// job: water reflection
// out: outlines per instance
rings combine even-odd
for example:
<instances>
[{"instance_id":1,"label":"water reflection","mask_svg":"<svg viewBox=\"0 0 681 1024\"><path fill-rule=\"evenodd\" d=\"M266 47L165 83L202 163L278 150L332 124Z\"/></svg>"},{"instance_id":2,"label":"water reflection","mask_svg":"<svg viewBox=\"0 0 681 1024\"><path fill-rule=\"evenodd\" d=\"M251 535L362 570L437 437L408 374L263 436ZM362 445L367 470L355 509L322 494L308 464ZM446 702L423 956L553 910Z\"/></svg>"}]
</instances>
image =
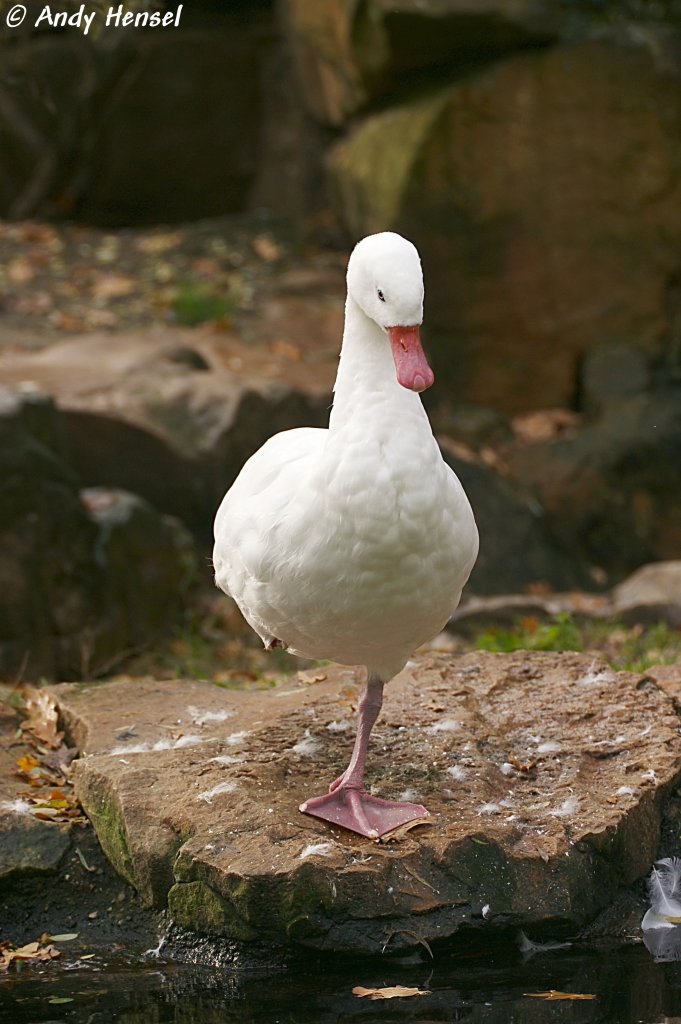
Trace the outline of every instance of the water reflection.
<instances>
[{"instance_id":1,"label":"water reflection","mask_svg":"<svg viewBox=\"0 0 681 1024\"><path fill-rule=\"evenodd\" d=\"M647 930L642 933L644 944L656 961L661 962L668 962L681 961L681 925L667 928L663 927Z\"/></svg>"},{"instance_id":2,"label":"water reflection","mask_svg":"<svg viewBox=\"0 0 681 1024\"><path fill-rule=\"evenodd\" d=\"M140 1024L347 1024L354 1022L433 1024L437 1022L485 1022L489 1024L534 1024L610 1022L617 1024L650 1024L681 1015L681 963L656 963L642 946L599 955L564 953L535 958L528 962L502 960L495 955L488 962L452 956L432 964L401 965L376 961L337 962L310 956L280 972L203 969L175 964L123 963L105 965L91 960L88 967L50 964L40 972L30 969L0 982L0 1024L55 1024L61 1022ZM381 1002L358 998L352 994L352 986L379 987L397 984L431 990L427 996ZM595 1000L548 1002L525 994L552 990L595 995Z\"/></svg>"}]
</instances>

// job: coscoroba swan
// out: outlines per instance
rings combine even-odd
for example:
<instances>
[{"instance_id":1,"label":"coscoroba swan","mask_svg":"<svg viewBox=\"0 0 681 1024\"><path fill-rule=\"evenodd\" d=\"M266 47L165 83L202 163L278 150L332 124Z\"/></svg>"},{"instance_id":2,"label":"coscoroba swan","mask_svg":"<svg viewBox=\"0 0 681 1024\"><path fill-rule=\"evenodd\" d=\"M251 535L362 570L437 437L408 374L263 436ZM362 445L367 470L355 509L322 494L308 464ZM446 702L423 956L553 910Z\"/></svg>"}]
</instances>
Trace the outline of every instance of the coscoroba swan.
<instances>
[{"instance_id":1,"label":"coscoroba swan","mask_svg":"<svg viewBox=\"0 0 681 1024\"><path fill-rule=\"evenodd\" d=\"M354 249L348 267L344 333L329 429L297 428L274 435L250 458L223 500L215 520L214 564L216 584L234 599L267 648L281 646L296 655L367 667L368 681L359 702L357 739L349 766L324 795L306 800L299 810L373 838L428 813L421 805L379 799L365 792L363 781L369 734L381 708L384 684L400 671L414 650L440 632L456 607L477 555L478 536L473 513L459 480L443 460L418 393L430 386L434 378L418 339L423 307L423 278L416 247L396 233L386 232L364 238Z\"/></svg>"}]
</instances>

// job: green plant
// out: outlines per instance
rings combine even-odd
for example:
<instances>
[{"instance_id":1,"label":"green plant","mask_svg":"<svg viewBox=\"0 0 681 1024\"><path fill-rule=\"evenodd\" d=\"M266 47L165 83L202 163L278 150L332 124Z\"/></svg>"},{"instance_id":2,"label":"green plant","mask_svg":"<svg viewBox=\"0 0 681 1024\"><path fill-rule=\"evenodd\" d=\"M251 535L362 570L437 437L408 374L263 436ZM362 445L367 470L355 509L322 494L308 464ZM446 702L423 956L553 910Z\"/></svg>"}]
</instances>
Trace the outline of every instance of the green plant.
<instances>
[{"instance_id":1,"label":"green plant","mask_svg":"<svg viewBox=\"0 0 681 1024\"><path fill-rule=\"evenodd\" d=\"M211 286L192 283L186 283L179 288L172 301L172 310L178 322L184 326L194 326L209 321L228 319L234 314L238 305L238 298L234 291L230 289L226 295L218 294Z\"/></svg>"},{"instance_id":2,"label":"green plant","mask_svg":"<svg viewBox=\"0 0 681 1024\"><path fill-rule=\"evenodd\" d=\"M521 649L537 651L563 651L568 650L579 651L583 650L583 639L579 628L569 613L559 613L554 621L543 624L534 619L519 619L514 630L493 629L477 637L474 646L479 649L497 652L509 652Z\"/></svg>"}]
</instances>

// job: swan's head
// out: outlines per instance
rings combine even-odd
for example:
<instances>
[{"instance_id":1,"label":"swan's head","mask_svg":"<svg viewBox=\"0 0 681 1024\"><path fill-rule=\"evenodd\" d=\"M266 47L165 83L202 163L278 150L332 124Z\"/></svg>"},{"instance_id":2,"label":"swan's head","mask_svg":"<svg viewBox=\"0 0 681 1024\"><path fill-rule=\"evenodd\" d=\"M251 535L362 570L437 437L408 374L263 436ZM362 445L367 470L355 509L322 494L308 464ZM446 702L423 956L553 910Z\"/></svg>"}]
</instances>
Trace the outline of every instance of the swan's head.
<instances>
[{"instance_id":1,"label":"swan's head","mask_svg":"<svg viewBox=\"0 0 681 1024\"><path fill-rule=\"evenodd\" d=\"M365 237L356 246L350 258L347 274L348 293L366 315L383 329L390 341L398 382L406 388L420 392L433 385L434 376L421 347L419 332L423 316L424 287L420 258L414 245L397 233L383 232Z\"/></svg>"}]
</instances>

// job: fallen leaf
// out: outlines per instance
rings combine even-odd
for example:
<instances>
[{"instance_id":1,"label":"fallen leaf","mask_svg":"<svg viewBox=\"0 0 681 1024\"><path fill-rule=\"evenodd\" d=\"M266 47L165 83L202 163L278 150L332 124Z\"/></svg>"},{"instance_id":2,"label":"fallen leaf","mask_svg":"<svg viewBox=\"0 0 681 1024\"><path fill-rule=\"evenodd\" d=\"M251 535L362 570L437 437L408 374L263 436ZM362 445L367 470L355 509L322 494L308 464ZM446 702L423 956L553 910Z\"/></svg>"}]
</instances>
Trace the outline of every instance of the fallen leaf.
<instances>
[{"instance_id":1,"label":"fallen leaf","mask_svg":"<svg viewBox=\"0 0 681 1024\"><path fill-rule=\"evenodd\" d=\"M78 937L78 933L63 933L65 934L52 935L50 939L54 942L66 942L74 940Z\"/></svg>"},{"instance_id":2,"label":"fallen leaf","mask_svg":"<svg viewBox=\"0 0 681 1024\"><path fill-rule=\"evenodd\" d=\"M17 960L40 961L50 960L60 956L60 951L50 944L42 945L37 940L15 949L9 942L0 942L0 970L7 970L12 963Z\"/></svg>"},{"instance_id":3,"label":"fallen leaf","mask_svg":"<svg viewBox=\"0 0 681 1024\"><path fill-rule=\"evenodd\" d=\"M17 766L22 773L29 773L35 768L39 767L39 762L33 755L27 754L17 759Z\"/></svg>"},{"instance_id":4,"label":"fallen leaf","mask_svg":"<svg viewBox=\"0 0 681 1024\"><path fill-rule=\"evenodd\" d=\"M34 271L32 267L26 259L21 257L17 257L8 264L7 271L7 275L10 281L14 284L23 284L32 280L34 276Z\"/></svg>"},{"instance_id":5,"label":"fallen leaf","mask_svg":"<svg viewBox=\"0 0 681 1024\"><path fill-rule=\"evenodd\" d=\"M531 993L524 993L525 997L540 998L548 1001L567 1000L592 1000L597 997L593 994L588 994L570 993L554 990L550 990L545 992Z\"/></svg>"},{"instance_id":6,"label":"fallen leaf","mask_svg":"<svg viewBox=\"0 0 681 1024\"><path fill-rule=\"evenodd\" d=\"M379 837L378 842L383 843L399 841L407 837L407 833L415 827L424 826L431 826L435 824L434 819L430 816L424 816L412 820L402 825L398 826L389 832L385 833ZM433 887L424 882L431 889Z\"/></svg>"},{"instance_id":7,"label":"fallen leaf","mask_svg":"<svg viewBox=\"0 0 681 1024\"><path fill-rule=\"evenodd\" d=\"M96 868L88 864L82 852L78 846L76 846L75 851L77 856L85 870L91 873L95 872Z\"/></svg>"},{"instance_id":8,"label":"fallen leaf","mask_svg":"<svg viewBox=\"0 0 681 1024\"><path fill-rule=\"evenodd\" d=\"M47 1001L48 1003L53 1005L70 1003L74 1001L74 997L69 997L51 996Z\"/></svg>"},{"instance_id":9,"label":"fallen leaf","mask_svg":"<svg viewBox=\"0 0 681 1024\"><path fill-rule=\"evenodd\" d=\"M136 283L133 278L120 275L102 275L94 284L92 290L93 298L104 301L123 297L128 295L135 291Z\"/></svg>"},{"instance_id":10,"label":"fallen leaf","mask_svg":"<svg viewBox=\"0 0 681 1024\"><path fill-rule=\"evenodd\" d=\"M21 225L20 234L23 241L31 243L49 244L57 239L57 233L55 229L47 225L31 222Z\"/></svg>"},{"instance_id":11,"label":"fallen leaf","mask_svg":"<svg viewBox=\"0 0 681 1024\"><path fill-rule=\"evenodd\" d=\"M571 410L560 408L539 410L518 416L512 420L512 426L517 438L524 444L533 444L552 440L558 437L568 436L579 426L581 419L579 415Z\"/></svg>"},{"instance_id":12,"label":"fallen leaf","mask_svg":"<svg viewBox=\"0 0 681 1024\"><path fill-rule=\"evenodd\" d=\"M61 745L64 733L58 730L58 714L55 700L47 690L29 687L23 690L24 703L27 717L21 726L22 730L30 733L41 743L53 749L58 749Z\"/></svg>"},{"instance_id":13,"label":"fallen leaf","mask_svg":"<svg viewBox=\"0 0 681 1024\"><path fill-rule=\"evenodd\" d=\"M303 356L303 352L300 346L293 344L282 339L275 339L269 346L271 352L275 355L280 356L290 361L298 362L302 360Z\"/></svg>"},{"instance_id":14,"label":"fallen leaf","mask_svg":"<svg viewBox=\"0 0 681 1024\"><path fill-rule=\"evenodd\" d=\"M34 941L16 949L14 952L14 957L29 957L35 954L39 948L39 941Z\"/></svg>"},{"instance_id":15,"label":"fallen leaf","mask_svg":"<svg viewBox=\"0 0 681 1024\"><path fill-rule=\"evenodd\" d=\"M84 331L87 325L83 319L67 312L61 311L56 316L54 322L57 327L61 330L78 333Z\"/></svg>"},{"instance_id":16,"label":"fallen leaf","mask_svg":"<svg viewBox=\"0 0 681 1024\"><path fill-rule=\"evenodd\" d=\"M180 244L182 237L180 233L175 232L173 233L168 233L152 235L138 239L136 244L138 249L147 254L155 255L166 252Z\"/></svg>"},{"instance_id":17,"label":"fallen leaf","mask_svg":"<svg viewBox=\"0 0 681 1024\"><path fill-rule=\"evenodd\" d=\"M270 237L266 235L258 235L253 239L252 244L253 249L257 256L267 262L280 258L281 254L281 250L278 244Z\"/></svg>"},{"instance_id":18,"label":"fallen leaf","mask_svg":"<svg viewBox=\"0 0 681 1024\"><path fill-rule=\"evenodd\" d=\"M302 671L298 672L298 677L299 681L305 684L311 684L326 681L327 675L324 673L317 670L309 670L307 671Z\"/></svg>"},{"instance_id":19,"label":"fallen leaf","mask_svg":"<svg viewBox=\"0 0 681 1024\"><path fill-rule=\"evenodd\" d=\"M63 743L59 748L45 755L42 759L42 764L47 767L60 772L65 775L65 770L76 757L78 753L78 747L68 747Z\"/></svg>"},{"instance_id":20,"label":"fallen leaf","mask_svg":"<svg viewBox=\"0 0 681 1024\"><path fill-rule=\"evenodd\" d=\"M399 986L376 988L365 988L361 986L357 986L352 989L352 993L361 998L368 998L373 1000L377 1000L397 998L405 998L417 996L423 996L431 994L429 990L422 990L421 989Z\"/></svg>"}]
</instances>

